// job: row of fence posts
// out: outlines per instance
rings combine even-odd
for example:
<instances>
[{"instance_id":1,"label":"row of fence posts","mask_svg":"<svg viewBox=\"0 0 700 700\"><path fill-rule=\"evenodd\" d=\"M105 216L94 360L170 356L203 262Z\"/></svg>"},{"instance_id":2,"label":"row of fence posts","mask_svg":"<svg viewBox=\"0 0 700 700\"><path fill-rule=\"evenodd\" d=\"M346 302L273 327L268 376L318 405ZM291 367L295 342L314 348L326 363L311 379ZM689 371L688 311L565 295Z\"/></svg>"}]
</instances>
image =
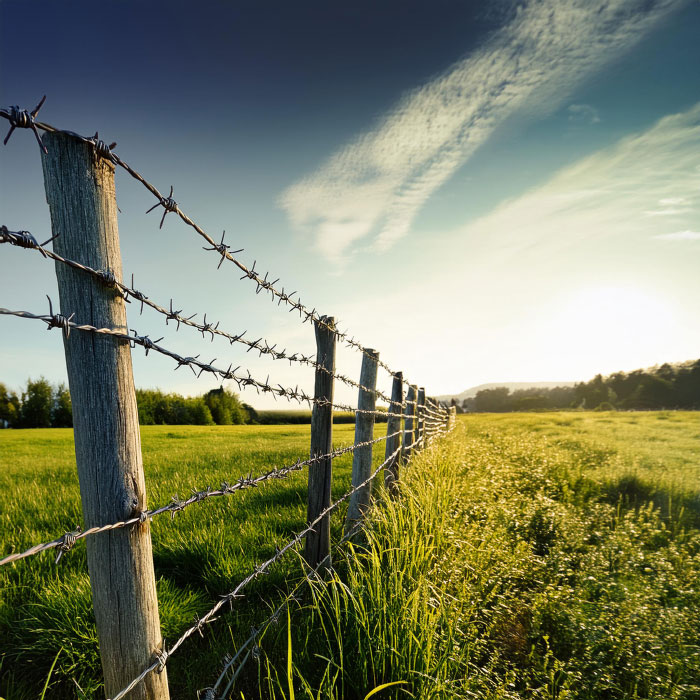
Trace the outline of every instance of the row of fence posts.
<instances>
[{"instance_id":1,"label":"row of fence posts","mask_svg":"<svg viewBox=\"0 0 700 700\"><path fill-rule=\"evenodd\" d=\"M75 332L63 335L68 378L73 408L76 459L85 529L131 518L146 510L146 494L134 382L129 343L110 336ZM148 519L132 527L103 532L86 539L87 557L106 694L112 697L150 664L162 644L149 524ZM56 253L92 268L111 271L118 280L123 278L119 242L113 163L96 156L91 148L61 133L46 133L42 138L49 152L41 158ZM55 262L61 309L73 312L81 323L128 332L124 299L83 272ZM315 323L318 365L315 376L315 399L311 422L311 457L332 452L332 412L336 338L334 318L326 317ZM426 439L425 406L437 408L437 402L426 398L424 390L411 385L403 402L403 376L395 373L386 434L399 433L403 406L404 424L402 451L386 465L385 482L394 491L401 466ZM354 444L373 440L378 352L368 351L363 356ZM328 457L309 466L307 515L309 523L331 504L332 458ZM311 567L330 560L330 514L306 537L305 558ZM167 670L151 674L129 694L133 700L164 700L169 698ZM359 485L371 475L372 444L359 447L353 454L353 485ZM348 508L346 532L360 519L370 503L370 483L353 494ZM386 457L396 453L402 436L397 435L386 440ZM454 420L453 414L446 414L446 421Z\"/></svg>"},{"instance_id":2,"label":"row of fence posts","mask_svg":"<svg viewBox=\"0 0 700 700\"><path fill-rule=\"evenodd\" d=\"M423 388L409 385L405 403L403 399L403 374L397 371L393 375L391 401L388 409L385 454L384 482L390 492L395 492L399 476L399 465L408 461L413 450L423 447L428 438L425 408L441 413L437 400L427 397ZM359 384L354 444L359 446L353 451L352 485L355 490L350 499L344 531L349 534L357 525L370 505L372 484L369 480L372 473L374 428L376 416L376 390L379 353L372 348L363 353ZM332 449L332 410L334 386L336 336L334 317L324 316L315 325L318 367L315 374L315 392L311 423L311 458L330 453ZM309 466L307 521L312 522L331 505L332 457L326 457ZM330 544L330 514L327 514L306 539L305 558L310 567L331 565ZM452 413L445 411L444 418L446 430ZM402 407L404 412L404 431L400 431Z\"/></svg>"}]
</instances>

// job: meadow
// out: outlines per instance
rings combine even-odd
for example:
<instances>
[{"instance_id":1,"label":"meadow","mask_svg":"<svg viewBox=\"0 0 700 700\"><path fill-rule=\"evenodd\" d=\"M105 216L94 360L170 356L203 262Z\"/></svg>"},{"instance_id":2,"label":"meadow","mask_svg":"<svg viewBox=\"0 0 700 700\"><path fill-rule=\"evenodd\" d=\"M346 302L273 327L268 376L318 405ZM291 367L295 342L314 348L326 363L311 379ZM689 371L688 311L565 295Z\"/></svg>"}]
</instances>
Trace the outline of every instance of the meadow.
<instances>
[{"instance_id":1,"label":"meadow","mask_svg":"<svg viewBox=\"0 0 700 700\"><path fill-rule=\"evenodd\" d=\"M402 476L401 495L393 501L380 492L381 505L373 510L361 541L335 552L334 570L322 580L304 581L287 617L263 634L257 659L249 660L231 698L364 698L377 688L377 698L700 698L700 421L694 412L569 413L461 415L454 433L419 455ZM304 523L306 472L285 481L196 505L175 517L155 519L152 526L161 620L166 641L182 631ZM48 697L99 697L99 664L82 541L56 566L49 552L0 569L0 695L8 700ZM167 502L172 495L293 461L308 450L308 425L207 427L157 426L141 428L150 505ZM0 554L53 538L81 521L70 430L0 431ZM169 661L172 698L194 697L217 678L223 660L269 612L271 602L301 578L299 560L292 555L248 590L247 596ZM334 462L334 497L350 485L350 457ZM336 445L352 442L353 425L335 427ZM339 539L343 515L333 517L334 538ZM374 457L382 461L382 442Z\"/></svg>"}]
</instances>

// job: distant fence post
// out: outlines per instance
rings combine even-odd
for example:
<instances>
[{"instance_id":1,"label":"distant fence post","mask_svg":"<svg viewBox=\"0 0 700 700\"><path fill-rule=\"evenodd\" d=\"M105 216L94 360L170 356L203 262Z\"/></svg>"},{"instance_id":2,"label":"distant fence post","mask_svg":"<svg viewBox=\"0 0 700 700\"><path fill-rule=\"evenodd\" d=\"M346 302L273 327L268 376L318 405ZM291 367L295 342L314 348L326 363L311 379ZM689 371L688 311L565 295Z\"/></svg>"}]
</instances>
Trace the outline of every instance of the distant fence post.
<instances>
[{"instance_id":1,"label":"distant fence post","mask_svg":"<svg viewBox=\"0 0 700 700\"><path fill-rule=\"evenodd\" d=\"M366 349L363 355L359 382L361 386L358 396L358 409L355 420L355 445L373 440L376 402L377 365L379 354L376 350ZM350 499L345 526L346 533L351 532L366 511L369 506L372 487L372 481L353 493ZM357 487L369 478L372 472L372 458L373 448L371 444L356 448L353 454L352 477L352 486Z\"/></svg>"},{"instance_id":2,"label":"distant fence post","mask_svg":"<svg viewBox=\"0 0 700 700\"><path fill-rule=\"evenodd\" d=\"M403 400L403 372L396 372L393 376L391 399L387 424L387 437L400 432L401 424L401 412ZM385 485L390 492L395 492L397 485L400 453L394 454L401 444L401 435L397 434L386 439L385 456L386 463L384 472Z\"/></svg>"},{"instance_id":3,"label":"distant fence post","mask_svg":"<svg viewBox=\"0 0 700 700\"><path fill-rule=\"evenodd\" d=\"M426 397L425 401L426 409L425 413L424 440L424 445L427 446L431 443L434 436L435 424L436 423L435 416L435 403L433 397Z\"/></svg>"},{"instance_id":4,"label":"distant fence post","mask_svg":"<svg viewBox=\"0 0 700 700\"><path fill-rule=\"evenodd\" d=\"M312 410L310 458L332 452L333 376L335 369L336 335L334 317L324 316L314 323L317 349L316 361L320 366L315 373L315 399L322 403L315 402ZM309 465L308 487L307 523L312 523L331 503L332 457L328 457ZM330 514L328 514L306 535L305 558L310 567L315 567L325 560L330 567Z\"/></svg>"},{"instance_id":5,"label":"distant fence post","mask_svg":"<svg viewBox=\"0 0 700 700\"><path fill-rule=\"evenodd\" d=\"M409 385L406 397L406 402L404 410L404 427L402 447L402 463L406 463L410 459L411 453L415 448L414 441L414 423L416 411L416 405L417 389L415 385Z\"/></svg>"},{"instance_id":6,"label":"distant fence post","mask_svg":"<svg viewBox=\"0 0 700 700\"><path fill-rule=\"evenodd\" d=\"M73 331L69 336L64 332L64 346L73 413L76 459L80 487L84 524L88 528L131 518L147 509L137 409L129 343L113 337ZM114 695L153 661L155 651L162 648L149 521L131 527L98 534L86 540L88 564L106 694ZM93 148L61 133L46 133L42 139L48 150L42 161L47 202L49 206L56 253L94 268L111 272L117 280L122 280L113 164L95 155ZM127 331L125 304L119 294L84 273L56 262L61 315L75 314L75 322ZM166 670L151 674L130 693L130 700L166 700L169 696Z\"/></svg>"},{"instance_id":7,"label":"distant fence post","mask_svg":"<svg viewBox=\"0 0 700 700\"><path fill-rule=\"evenodd\" d=\"M415 428L415 434L414 438L419 449L423 449L425 442L425 389L421 386L418 390L417 397L416 414L417 416Z\"/></svg>"}]
</instances>

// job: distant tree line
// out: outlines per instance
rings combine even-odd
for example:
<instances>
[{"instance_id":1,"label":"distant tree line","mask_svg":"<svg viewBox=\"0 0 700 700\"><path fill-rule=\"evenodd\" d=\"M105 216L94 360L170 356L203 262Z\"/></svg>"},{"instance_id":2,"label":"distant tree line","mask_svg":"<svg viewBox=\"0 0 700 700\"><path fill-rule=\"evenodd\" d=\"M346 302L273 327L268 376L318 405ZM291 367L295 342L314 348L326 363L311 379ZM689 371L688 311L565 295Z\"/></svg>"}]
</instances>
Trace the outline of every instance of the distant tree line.
<instances>
[{"instance_id":1,"label":"distant tree line","mask_svg":"<svg viewBox=\"0 0 700 700\"><path fill-rule=\"evenodd\" d=\"M0 383L0 427L72 427L72 409L70 395L67 388L63 383L53 387L44 377L37 380L28 380L26 386L19 395L9 390L4 384Z\"/></svg>"},{"instance_id":2,"label":"distant tree line","mask_svg":"<svg viewBox=\"0 0 700 700\"><path fill-rule=\"evenodd\" d=\"M605 377L599 374L589 381L576 384L572 387L534 388L511 391L506 387L481 390L473 398L465 399L458 408L468 412L500 412L573 409L600 410L639 410L672 409L700 410L700 360L676 364L664 364L650 369L627 372L617 372Z\"/></svg>"},{"instance_id":3,"label":"distant tree line","mask_svg":"<svg viewBox=\"0 0 700 700\"><path fill-rule=\"evenodd\" d=\"M254 408L240 401L237 395L221 387L198 397L185 397L176 393L165 393L159 390L136 390L139 420L142 425L168 424L223 425L258 423L258 414ZM37 380L28 380L24 389L18 394L9 390L4 384L0 383L0 428L30 428L73 427L70 393L64 384L54 385L42 377Z\"/></svg>"}]
</instances>

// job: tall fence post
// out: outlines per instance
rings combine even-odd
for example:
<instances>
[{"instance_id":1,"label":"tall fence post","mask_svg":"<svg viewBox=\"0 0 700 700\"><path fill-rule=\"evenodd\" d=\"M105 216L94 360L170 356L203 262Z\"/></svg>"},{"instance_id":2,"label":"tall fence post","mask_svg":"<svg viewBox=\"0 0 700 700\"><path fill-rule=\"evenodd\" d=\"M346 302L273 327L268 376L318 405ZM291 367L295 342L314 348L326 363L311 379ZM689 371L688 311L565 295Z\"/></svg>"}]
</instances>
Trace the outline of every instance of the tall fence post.
<instances>
[{"instance_id":1,"label":"tall fence post","mask_svg":"<svg viewBox=\"0 0 700 700\"><path fill-rule=\"evenodd\" d=\"M416 414L417 416L415 428L415 434L414 438L418 449L422 449L424 447L425 439L425 389L421 386L418 390L417 397Z\"/></svg>"},{"instance_id":2,"label":"tall fence post","mask_svg":"<svg viewBox=\"0 0 700 700\"><path fill-rule=\"evenodd\" d=\"M333 376L335 369L336 335L334 317L324 316L314 323L317 349L316 360L319 365L315 373L315 390L314 397L321 403L315 402L312 410L310 458L332 452ZM325 457L309 466L308 489L307 522L311 524L331 503L332 457ZM330 568L330 514L328 514L306 535L305 558L310 567L315 567L325 560Z\"/></svg>"},{"instance_id":3,"label":"tall fence post","mask_svg":"<svg viewBox=\"0 0 700 700\"><path fill-rule=\"evenodd\" d=\"M399 433L401 426L401 412L403 400L403 372L396 372L393 376L391 399L387 424L387 435L392 437L387 437L385 449L385 459L386 463L384 473L385 485L390 492L396 491L399 475L399 455L397 451L401 443L401 437Z\"/></svg>"},{"instance_id":4,"label":"tall fence post","mask_svg":"<svg viewBox=\"0 0 700 700\"><path fill-rule=\"evenodd\" d=\"M86 528L132 518L147 509L137 410L129 342L108 336L77 332L64 333L64 346L73 413L76 459L84 522ZM155 651L162 648L149 522L98 534L86 540L88 565L106 695L115 695L153 661ZM56 253L94 268L111 272L117 280L122 280L113 164L96 156L91 147L61 133L47 133L42 139L49 152L42 159L46 197L49 206ZM65 316L75 313L75 322L127 331L125 304L119 294L86 274L56 262L61 313ZM151 674L130 693L130 700L166 700L169 696L166 670Z\"/></svg>"},{"instance_id":5,"label":"tall fence post","mask_svg":"<svg viewBox=\"0 0 700 700\"><path fill-rule=\"evenodd\" d=\"M379 354L376 350L366 349L363 355L360 376L360 387L358 395L358 408L355 419L355 446L373 440L376 403L377 366ZM353 493L350 499L345 526L346 533L351 532L357 524L369 506L372 487L371 481ZM369 478L372 472L372 461L373 445L369 444L356 448L353 453L352 478L352 486L357 487Z\"/></svg>"},{"instance_id":6,"label":"tall fence post","mask_svg":"<svg viewBox=\"0 0 700 700\"><path fill-rule=\"evenodd\" d=\"M409 385L407 392L404 413L404 427L402 449L402 464L408 463L412 452L415 448L414 441L414 423L416 411L416 405L417 389L415 385Z\"/></svg>"}]
</instances>

